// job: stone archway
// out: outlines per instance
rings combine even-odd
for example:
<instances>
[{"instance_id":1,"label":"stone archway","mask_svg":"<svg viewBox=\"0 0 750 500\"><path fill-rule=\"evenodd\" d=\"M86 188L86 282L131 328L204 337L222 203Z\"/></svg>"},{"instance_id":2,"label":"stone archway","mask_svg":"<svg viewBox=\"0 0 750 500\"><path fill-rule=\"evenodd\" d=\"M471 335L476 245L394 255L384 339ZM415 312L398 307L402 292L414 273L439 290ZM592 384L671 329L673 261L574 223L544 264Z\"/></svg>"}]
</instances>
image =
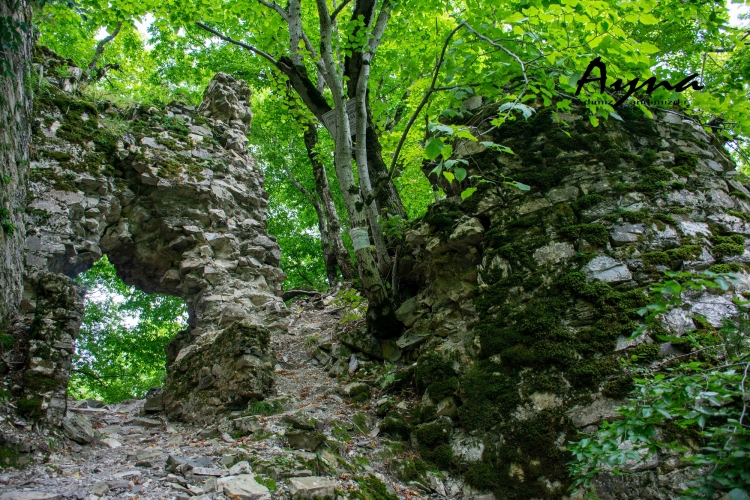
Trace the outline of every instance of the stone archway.
<instances>
[{"instance_id":1,"label":"stone archway","mask_svg":"<svg viewBox=\"0 0 750 500\"><path fill-rule=\"evenodd\" d=\"M58 424L66 412L66 391L74 344L83 311L82 290L71 280L106 253L123 281L148 293L161 293L181 297L189 308L189 326L167 346L167 377L163 401L170 417L201 421L204 408L211 411L240 408L252 397L262 398L272 384L273 353L269 347L269 328L284 327L284 305L279 295L285 275L279 268L280 248L266 230L267 193L263 189L263 176L247 151L247 133L252 115L249 108L250 90L245 82L219 72L211 82L198 109L177 102L163 109L142 106L128 113L110 106L94 105L54 88L51 95L37 98L28 204L24 288L21 308L25 317L13 325L17 337L24 339L25 362L15 375L23 413ZM61 60L45 50L45 66L60 66Z\"/></svg>"}]
</instances>

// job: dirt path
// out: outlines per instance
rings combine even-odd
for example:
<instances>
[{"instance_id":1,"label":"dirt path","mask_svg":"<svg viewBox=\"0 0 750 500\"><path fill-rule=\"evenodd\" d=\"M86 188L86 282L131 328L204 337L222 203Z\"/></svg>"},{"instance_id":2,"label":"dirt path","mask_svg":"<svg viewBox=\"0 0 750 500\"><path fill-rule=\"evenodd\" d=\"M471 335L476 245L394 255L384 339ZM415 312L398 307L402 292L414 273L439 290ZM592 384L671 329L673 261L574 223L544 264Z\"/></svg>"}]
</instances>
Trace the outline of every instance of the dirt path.
<instances>
[{"instance_id":1,"label":"dirt path","mask_svg":"<svg viewBox=\"0 0 750 500\"><path fill-rule=\"evenodd\" d=\"M431 473L421 482L402 483L389 473L389 462L394 456L407 454L405 444L388 441L379 436L379 419L375 413L377 389L369 397L360 394L356 403L346 395L348 390L359 387L345 384L329 374L333 361L324 359L326 351L318 350L313 357L311 348L321 345L335 352L337 344L332 338L332 332L340 317L340 309L318 303L318 307L294 305L289 332L272 339L277 356L275 396L222 419L214 426L203 428L176 422L168 422L158 414L144 415L144 399L115 405L70 401L70 414L83 416L92 424L94 437L91 443L80 445L70 441L61 449L53 450L42 463L36 463L20 470L8 468L0 471L0 500L26 500L122 498L201 500L231 498L255 499L278 498L330 498L335 491L339 498L358 498L367 499L470 498L461 493L460 484Z\"/></svg>"}]
</instances>

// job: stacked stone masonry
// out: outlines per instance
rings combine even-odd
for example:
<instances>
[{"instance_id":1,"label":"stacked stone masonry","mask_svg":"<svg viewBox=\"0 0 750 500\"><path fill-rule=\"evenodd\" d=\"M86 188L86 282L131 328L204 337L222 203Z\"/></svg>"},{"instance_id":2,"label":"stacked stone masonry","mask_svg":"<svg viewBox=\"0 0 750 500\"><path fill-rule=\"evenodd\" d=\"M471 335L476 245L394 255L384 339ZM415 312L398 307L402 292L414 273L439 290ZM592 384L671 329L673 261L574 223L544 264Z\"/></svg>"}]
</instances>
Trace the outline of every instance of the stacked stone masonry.
<instances>
[{"instance_id":1,"label":"stacked stone masonry","mask_svg":"<svg viewBox=\"0 0 750 500\"><path fill-rule=\"evenodd\" d=\"M692 119L676 111L656 111L652 121L630 108L622 110L623 122L612 120L591 128L582 108L560 116L565 123L556 122L550 109L540 109L532 118L508 123L478 139L510 147L516 154L499 154L474 141L454 145L455 159L467 159L472 174L491 180L465 201L458 194L467 187L440 181L450 197L431 206L424 217L412 223L399 256L400 289L405 299L396 314L407 327L388 356L414 366L409 372L423 397L419 413L387 410L384 423L391 432L408 433L427 463L460 472L471 486L494 493L496 498L564 498L569 484L567 443L612 418L634 383L619 359L637 354L641 367L690 352L692 345L687 333L707 347L720 342L716 332L723 319L738 314L732 300L750 291L748 237L750 233L750 193L721 144ZM634 476L602 475L595 486L601 498L674 499L690 475L674 453L660 453L634 465ZM650 303L649 285L665 279L664 271L737 272L741 282L726 291L689 292L682 305L633 340L630 335L642 324L638 309ZM466 123L476 134L488 128L483 122L495 109L488 105ZM510 178L532 186L527 193L501 184ZM424 163L427 176L435 165ZM668 342L659 339L663 335L678 339Z\"/></svg>"},{"instance_id":2,"label":"stacked stone masonry","mask_svg":"<svg viewBox=\"0 0 750 500\"><path fill-rule=\"evenodd\" d=\"M284 328L285 305L279 296L285 275L279 268L280 247L266 229L267 194L263 189L263 176L246 148L251 116L247 84L221 72L211 82L198 109L177 102L163 109L143 106L124 111L105 102L91 103L60 89L75 87L75 82L48 77L46 89L36 97L26 223L24 287L20 305L22 314L9 327L25 348L19 350L15 371L8 373L26 415L45 418L50 425L60 424L66 412L65 396L75 339L81 322L83 293L72 279L106 254L123 281L148 293L160 293L181 297L187 304L190 325L167 346L168 372L163 400L168 416L194 421L244 405L252 398L262 399L270 387L273 355L268 343L270 328ZM37 50L33 70L52 75L51 67L73 64L44 49Z\"/></svg>"}]
</instances>

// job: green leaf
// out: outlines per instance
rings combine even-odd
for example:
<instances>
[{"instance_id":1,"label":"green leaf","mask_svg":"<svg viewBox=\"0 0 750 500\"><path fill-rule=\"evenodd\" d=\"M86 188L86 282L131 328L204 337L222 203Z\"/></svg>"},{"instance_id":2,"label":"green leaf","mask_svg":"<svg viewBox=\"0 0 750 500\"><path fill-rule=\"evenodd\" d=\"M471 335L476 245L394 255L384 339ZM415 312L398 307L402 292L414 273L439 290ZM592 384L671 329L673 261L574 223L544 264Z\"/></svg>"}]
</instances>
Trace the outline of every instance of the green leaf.
<instances>
[{"instance_id":1,"label":"green leaf","mask_svg":"<svg viewBox=\"0 0 750 500\"><path fill-rule=\"evenodd\" d=\"M591 123L594 127L598 127L599 125L599 121L597 117L593 115L589 115L589 119Z\"/></svg>"},{"instance_id":2,"label":"green leaf","mask_svg":"<svg viewBox=\"0 0 750 500\"><path fill-rule=\"evenodd\" d=\"M461 196L462 200L464 200L469 197L476 192L477 188L473 187L470 187L461 192Z\"/></svg>"},{"instance_id":3,"label":"green leaf","mask_svg":"<svg viewBox=\"0 0 750 500\"><path fill-rule=\"evenodd\" d=\"M454 174L450 172L445 171L444 170L443 175L449 182L453 182L453 181L455 178Z\"/></svg>"},{"instance_id":4,"label":"green leaf","mask_svg":"<svg viewBox=\"0 0 750 500\"><path fill-rule=\"evenodd\" d=\"M432 137L434 138L429 139L426 145L424 154L427 159L431 160L435 160L441 153L445 145L444 146L443 140L437 137Z\"/></svg>"},{"instance_id":5,"label":"green leaf","mask_svg":"<svg viewBox=\"0 0 750 500\"><path fill-rule=\"evenodd\" d=\"M466 178L467 174L466 170L462 168L459 167L454 170L455 176L458 182L462 181Z\"/></svg>"},{"instance_id":6,"label":"green leaf","mask_svg":"<svg viewBox=\"0 0 750 500\"><path fill-rule=\"evenodd\" d=\"M728 493L728 496L729 500L749 500L750 498L748 495L747 491L739 488L735 488Z\"/></svg>"},{"instance_id":7,"label":"green leaf","mask_svg":"<svg viewBox=\"0 0 750 500\"><path fill-rule=\"evenodd\" d=\"M530 186L520 182L516 181L506 181L505 184L515 187L520 190L524 191L528 191L530 190Z\"/></svg>"}]
</instances>

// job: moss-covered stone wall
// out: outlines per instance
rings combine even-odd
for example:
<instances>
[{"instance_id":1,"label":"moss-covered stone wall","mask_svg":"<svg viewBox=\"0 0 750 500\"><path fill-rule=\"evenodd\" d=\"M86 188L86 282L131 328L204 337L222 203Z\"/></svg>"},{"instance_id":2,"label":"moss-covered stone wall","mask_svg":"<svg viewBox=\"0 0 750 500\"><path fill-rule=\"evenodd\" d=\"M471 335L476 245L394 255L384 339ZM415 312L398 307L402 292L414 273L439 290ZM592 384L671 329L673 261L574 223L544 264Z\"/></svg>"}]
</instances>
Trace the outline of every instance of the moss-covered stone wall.
<instances>
[{"instance_id":1,"label":"moss-covered stone wall","mask_svg":"<svg viewBox=\"0 0 750 500\"><path fill-rule=\"evenodd\" d=\"M82 293L72 279L106 254L122 280L148 293L161 293L182 297L188 306L189 326L168 345L167 388L164 395L169 416L188 420L213 419L217 412L229 411L248 402L247 392L260 399L271 388L272 354L269 348L269 328L284 328L285 305L279 296L285 275L278 267L281 249L266 228L267 193L263 189L263 175L248 152L246 135L251 121L248 84L223 73L216 74L199 108L176 102L164 108L145 105L123 110L106 101L94 102L72 91L77 86L67 77L60 81L54 68L68 67L67 75L81 74L69 61L40 46L32 62L37 73L50 76L37 85L24 236L25 248L24 290L19 295L22 315L11 328L17 344L13 367L4 381L22 415L57 425L65 415L67 381L83 308ZM177 362L182 368L190 361L189 374L170 365ZM254 355L258 363L246 362Z\"/></svg>"},{"instance_id":2,"label":"moss-covered stone wall","mask_svg":"<svg viewBox=\"0 0 750 500\"><path fill-rule=\"evenodd\" d=\"M427 215L411 224L401 256L401 291L406 299L397 313L408 329L397 341L403 360L417 363L409 372L423 403L408 412L394 408L387 415L387 430L398 436L410 435L426 464L460 474L471 486L504 499L563 498L569 485L566 444L582 431L591 431L613 412L634 385L624 360L643 365L721 341L716 332L723 318L736 312L731 298L749 290L747 236L750 232L750 193L721 145L698 124L678 112L658 112L652 121L633 108L623 109L622 122L611 120L594 129L579 109L556 120L551 109L539 109L531 118L507 123L479 138L512 148L514 155L496 153L478 144L453 149L474 154L464 156L474 174L488 180L466 201L457 196L469 184L442 184L449 197L431 206ZM699 271L739 272L744 283L723 294L693 293L684 305L634 339L630 335L642 325L638 310L649 303L648 284L662 280L664 270ZM670 498L670 472L664 469L659 493L649 498ZM502 184L509 178L532 186L526 193ZM487 130L479 122L485 110L477 111L472 131ZM643 489L632 497L647 498L650 490ZM425 163L425 173L435 167Z\"/></svg>"},{"instance_id":3,"label":"moss-covered stone wall","mask_svg":"<svg viewBox=\"0 0 750 500\"><path fill-rule=\"evenodd\" d=\"M0 129L0 335L6 334L6 328L17 311L22 287L22 258L24 223L21 212L24 206L29 156L31 109L31 97L27 85L28 72L33 40L33 30L31 26L31 7L27 1L3 2L0 6L0 17L10 26L19 26L25 22L30 28L26 30L18 29L19 40L15 48L0 49ZM0 361L0 372L5 371L4 362Z\"/></svg>"}]
</instances>

